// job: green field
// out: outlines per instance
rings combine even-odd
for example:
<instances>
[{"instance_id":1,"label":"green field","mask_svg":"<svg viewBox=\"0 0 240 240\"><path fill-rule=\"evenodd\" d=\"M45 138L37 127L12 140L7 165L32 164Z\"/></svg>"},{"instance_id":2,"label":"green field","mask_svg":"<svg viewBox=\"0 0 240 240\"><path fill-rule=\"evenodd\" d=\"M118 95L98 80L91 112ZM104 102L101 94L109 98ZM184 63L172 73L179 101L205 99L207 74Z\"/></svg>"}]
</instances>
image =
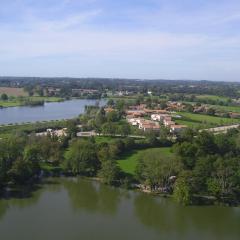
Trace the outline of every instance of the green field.
<instances>
[{"instance_id":1,"label":"green field","mask_svg":"<svg viewBox=\"0 0 240 240\"><path fill-rule=\"evenodd\" d=\"M184 112L178 112L178 114L182 116L182 119L180 119L174 120L179 124L184 124L190 127L203 128L213 127L218 126L230 125L238 123L240 123L240 119L235 119L220 117L211 116L207 115L190 113Z\"/></svg>"},{"instance_id":2,"label":"green field","mask_svg":"<svg viewBox=\"0 0 240 240\"><path fill-rule=\"evenodd\" d=\"M217 110L220 110L230 112L240 112L240 106L227 106L213 105L208 105L211 107Z\"/></svg>"},{"instance_id":3,"label":"green field","mask_svg":"<svg viewBox=\"0 0 240 240\"><path fill-rule=\"evenodd\" d=\"M105 142L109 143L120 138L121 137L106 136L95 136L94 138L97 144L98 142L98 144L101 143Z\"/></svg>"},{"instance_id":4,"label":"green field","mask_svg":"<svg viewBox=\"0 0 240 240\"><path fill-rule=\"evenodd\" d=\"M171 150L171 148L148 148L150 149L140 150L136 150L124 155L121 159L118 160L119 167L120 167L123 172L133 175L135 174L135 170L137 165L137 162L141 154L145 153L149 151L153 151L157 153L161 156L164 156L169 157L172 155Z\"/></svg>"},{"instance_id":5,"label":"green field","mask_svg":"<svg viewBox=\"0 0 240 240\"><path fill-rule=\"evenodd\" d=\"M31 97L25 97L15 98L5 101L0 100L0 106L5 107L11 107L22 106L24 105L24 101L28 100L31 101L39 101L52 102L56 102L63 101L63 99L58 97L40 97L35 96Z\"/></svg>"},{"instance_id":6,"label":"green field","mask_svg":"<svg viewBox=\"0 0 240 240\"><path fill-rule=\"evenodd\" d=\"M197 95L196 98L201 99L205 99L222 101L224 102L228 101L229 98L228 97L213 95Z\"/></svg>"}]
</instances>

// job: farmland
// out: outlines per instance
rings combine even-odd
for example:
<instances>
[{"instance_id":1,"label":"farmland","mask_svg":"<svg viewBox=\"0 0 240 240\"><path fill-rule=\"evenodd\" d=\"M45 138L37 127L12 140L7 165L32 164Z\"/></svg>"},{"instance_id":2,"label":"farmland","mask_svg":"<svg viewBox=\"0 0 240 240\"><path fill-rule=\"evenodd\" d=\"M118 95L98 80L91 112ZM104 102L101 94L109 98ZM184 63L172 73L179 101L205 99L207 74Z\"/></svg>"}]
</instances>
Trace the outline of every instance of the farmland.
<instances>
[{"instance_id":1,"label":"farmland","mask_svg":"<svg viewBox=\"0 0 240 240\"><path fill-rule=\"evenodd\" d=\"M23 88L16 88L4 87L0 87L0 95L4 93L8 95L9 96L19 97L20 96L28 96L27 92L25 92Z\"/></svg>"}]
</instances>

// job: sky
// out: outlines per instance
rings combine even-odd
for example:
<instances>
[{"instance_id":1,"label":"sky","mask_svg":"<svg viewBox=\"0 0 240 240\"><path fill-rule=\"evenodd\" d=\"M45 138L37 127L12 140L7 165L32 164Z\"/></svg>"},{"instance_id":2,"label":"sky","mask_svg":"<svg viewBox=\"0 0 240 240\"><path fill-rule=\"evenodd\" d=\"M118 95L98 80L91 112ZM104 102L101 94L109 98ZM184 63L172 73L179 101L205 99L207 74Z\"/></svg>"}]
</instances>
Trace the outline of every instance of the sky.
<instances>
[{"instance_id":1,"label":"sky","mask_svg":"<svg viewBox=\"0 0 240 240\"><path fill-rule=\"evenodd\" d=\"M186 79L232 81L240 81L240 0L234 0L0 0L0 76L85 77L131 78L148 79Z\"/></svg>"}]
</instances>

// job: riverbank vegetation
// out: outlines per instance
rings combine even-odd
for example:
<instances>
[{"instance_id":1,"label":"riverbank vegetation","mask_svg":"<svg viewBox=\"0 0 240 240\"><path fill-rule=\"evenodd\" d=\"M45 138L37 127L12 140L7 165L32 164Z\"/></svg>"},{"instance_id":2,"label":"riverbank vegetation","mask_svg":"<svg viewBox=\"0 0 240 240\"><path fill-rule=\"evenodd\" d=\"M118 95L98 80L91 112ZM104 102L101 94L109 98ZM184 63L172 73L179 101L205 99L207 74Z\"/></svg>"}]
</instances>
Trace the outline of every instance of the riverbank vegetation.
<instances>
[{"instance_id":1,"label":"riverbank vegetation","mask_svg":"<svg viewBox=\"0 0 240 240\"><path fill-rule=\"evenodd\" d=\"M23 97L21 96L17 97L9 96L5 94L2 94L1 96L0 103L0 107L8 107L27 106L37 106L42 105L46 102L59 102L64 100L63 98L57 97L41 97L37 96L29 97ZM3 97L6 95L8 97Z\"/></svg>"},{"instance_id":2,"label":"riverbank vegetation","mask_svg":"<svg viewBox=\"0 0 240 240\"><path fill-rule=\"evenodd\" d=\"M203 132L194 136L193 132L189 130L180 135L176 143L171 147L164 147L165 144L157 138L147 137L141 140L133 139L128 137L108 139L98 141L96 137L88 138L77 138L71 134L65 137L60 138L51 135L38 137L34 135L19 134L0 140L0 180L2 189L7 186L11 186L24 184L35 181L46 174L51 174L80 175L90 177L99 177L104 183L112 185L135 186L132 184L141 184L141 189L157 193L172 194L176 200L183 204L197 204L196 199L211 199L217 202L223 202L227 204L238 204L240 195L240 166L239 157L240 151L239 142L240 130L230 130L226 135L212 135L211 133Z\"/></svg>"},{"instance_id":3,"label":"riverbank vegetation","mask_svg":"<svg viewBox=\"0 0 240 240\"><path fill-rule=\"evenodd\" d=\"M0 175L0 186L2 190L13 186L26 184L37 181L44 176L53 175L61 175L72 176L79 175L98 179L106 184L140 189L147 192L171 196L182 204L222 203L232 205L240 204L240 148L239 144L240 132L238 128L230 130L225 134L213 134L206 131L199 132L198 130L213 127L240 123L237 115L231 112L217 111L213 107L226 108L237 108L239 93L233 87L228 88L224 85L219 85L217 89L210 83L206 84L200 83L190 87L188 83L183 82L181 87L175 83L167 83L163 81L161 87L154 81L146 85L137 82L129 96L124 84L120 87L113 84L111 80L106 80L104 87L100 81L94 86L85 81L85 88L80 88L78 81L67 86L61 80L58 89L56 84L50 86L46 83L45 88L38 88L37 85L27 88L24 81L20 84L30 94L25 100L35 104L42 104L46 99L57 100L62 97L73 97L73 93L78 97L105 96L109 98L106 107L92 106L86 106L84 114L71 121L57 121L20 125L0 126ZM127 122L127 114L132 108L138 116L138 120L150 121L151 112L167 112L174 121L174 123L186 125L177 133L171 131L169 126L159 122L159 128L144 130ZM57 136L51 133L36 136L36 133L45 132L47 128L60 129L67 128L67 135ZM1 96L1 102L8 102L12 100L6 94ZM39 91L39 96L47 90L47 97L34 97L35 91ZM132 81L126 81L130 86ZM19 100L25 98L14 98Z\"/></svg>"}]
</instances>

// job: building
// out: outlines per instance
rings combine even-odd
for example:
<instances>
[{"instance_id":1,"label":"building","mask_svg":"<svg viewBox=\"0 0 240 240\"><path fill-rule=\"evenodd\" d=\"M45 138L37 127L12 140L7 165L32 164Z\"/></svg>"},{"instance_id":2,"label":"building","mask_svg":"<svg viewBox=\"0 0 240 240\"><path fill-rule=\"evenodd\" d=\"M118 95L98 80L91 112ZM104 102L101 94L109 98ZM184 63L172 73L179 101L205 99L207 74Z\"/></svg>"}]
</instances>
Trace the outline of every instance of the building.
<instances>
[{"instance_id":1,"label":"building","mask_svg":"<svg viewBox=\"0 0 240 240\"><path fill-rule=\"evenodd\" d=\"M171 125L170 128L170 132L174 134L178 134L179 133L186 128L188 127L185 125Z\"/></svg>"},{"instance_id":2,"label":"building","mask_svg":"<svg viewBox=\"0 0 240 240\"><path fill-rule=\"evenodd\" d=\"M164 126L169 127L176 124L175 123L175 122L170 120L164 120Z\"/></svg>"},{"instance_id":3,"label":"building","mask_svg":"<svg viewBox=\"0 0 240 240\"><path fill-rule=\"evenodd\" d=\"M94 94L98 93L98 90L92 89L72 89L72 93L73 95L76 94L81 95L90 94Z\"/></svg>"},{"instance_id":4,"label":"building","mask_svg":"<svg viewBox=\"0 0 240 240\"><path fill-rule=\"evenodd\" d=\"M46 136L48 135L60 137L65 136L67 136L67 128L62 128L64 129L56 130L52 129L48 129L44 132L36 133L36 136Z\"/></svg>"},{"instance_id":5,"label":"building","mask_svg":"<svg viewBox=\"0 0 240 240\"><path fill-rule=\"evenodd\" d=\"M148 120L142 119L144 120L140 120L139 125L139 129L142 129L144 131L158 131L160 130L160 126L158 122L150 121L152 120Z\"/></svg>"},{"instance_id":6,"label":"building","mask_svg":"<svg viewBox=\"0 0 240 240\"><path fill-rule=\"evenodd\" d=\"M133 117L141 117L145 116L145 112L141 110L130 110L126 111L127 116L128 115L131 115Z\"/></svg>"},{"instance_id":7,"label":"building","mask_svg":"<svg viewBox=\"0 0 240 240\"><path fill-rule=\"evenodd\" d=\"M108 108L104 108L104 110L106 113L113 112L116 110L110 107L106 107Z\"/></svg>"},{"instance_id":8,"label":"building","mask_svg":"<svg viewBox=\"0 0 240 240\"><path fill-rule=\"evenodd\" d=\"M168 114L153 114L152 113L151 118L153 121L158 121L163 122L163 120L167 118L171 120L171 116Z\"/></svg>"},{"instance_id":9,"label":"building","mask_svg":"<svg viewBox=\"0 0 240 240\"><path fill-rule=\"evenodd\" d=\"M139 104L141 105L137 105L129 106L130 111L131 110L144 110L146 108L146 104Z\"/></svg>"},{"instance_id":10,"label":"building","mask_svg":"<svg viewBox=\"0 0 240 240\"><path fill-rule=\"evenodd\" d=\"M229 115L231 118L240 118L240 113L230 112Z\"/></svg>"}]
</instances>

